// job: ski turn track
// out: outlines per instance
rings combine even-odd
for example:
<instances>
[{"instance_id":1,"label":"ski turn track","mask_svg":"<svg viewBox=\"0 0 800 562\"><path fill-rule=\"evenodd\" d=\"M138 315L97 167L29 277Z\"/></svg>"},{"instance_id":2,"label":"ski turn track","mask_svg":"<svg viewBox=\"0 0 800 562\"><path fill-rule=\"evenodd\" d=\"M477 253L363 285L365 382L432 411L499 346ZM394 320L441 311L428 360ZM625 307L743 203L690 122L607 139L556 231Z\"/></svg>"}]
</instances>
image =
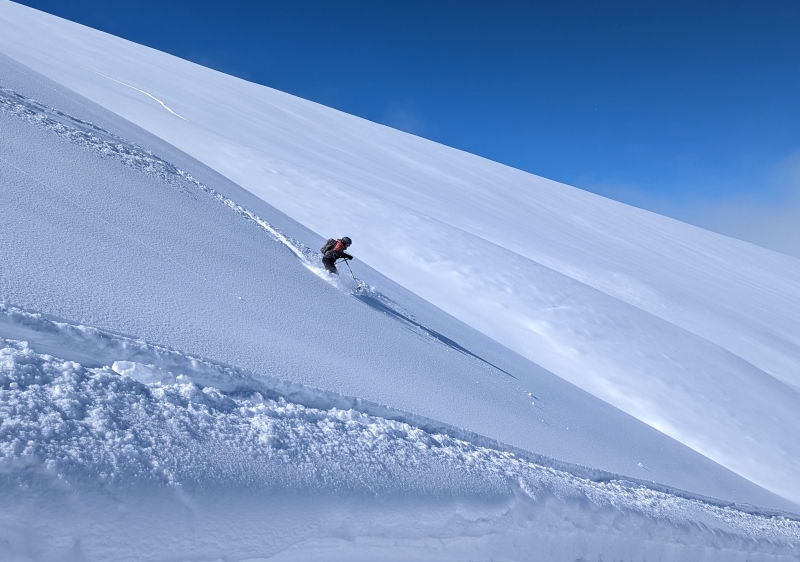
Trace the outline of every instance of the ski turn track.
<instances>
[{"instance_id":1,"label":"ski turn track","mask_svg":"<svg viewBox=\"0 0 800 562\"><path fill-rule=\"evenodd\" d=\"M151 152L94 124L77 118L38 102L0 85L0 110L51 132L71 142L94 152L102 158L110 158L141 173L154 176L183 195L195 199L197 191L207 194L241 217L266 232L271 238L284 246L310 271L335 287L350 293L363 303L401 322L407 327L456 351L477 360L506 375L513 376L502 369L478 356L441 334L419 323L412 314L383 294L375 287L353 276L353 284L346 276L342 278L328 273L322 264L320 254L297 240L288 236L254 213L196 179L189 173L164 160ZM76 205L55 188L0 157L0 162L13 167L46 188L56 193L71 204ZM194 270L186 270L192 275L199 276L207 283L214 284L212 280L203 277ZM155 252L159 251L134 237L134 241ZM220 287L221 293L227 293L227 289ZM170 256L164 255L165 259L171 260ZM88 214L92 214L90 210L84 209ZM235 294L230 297L240 299Z\"/></svg>"}]
</instances>

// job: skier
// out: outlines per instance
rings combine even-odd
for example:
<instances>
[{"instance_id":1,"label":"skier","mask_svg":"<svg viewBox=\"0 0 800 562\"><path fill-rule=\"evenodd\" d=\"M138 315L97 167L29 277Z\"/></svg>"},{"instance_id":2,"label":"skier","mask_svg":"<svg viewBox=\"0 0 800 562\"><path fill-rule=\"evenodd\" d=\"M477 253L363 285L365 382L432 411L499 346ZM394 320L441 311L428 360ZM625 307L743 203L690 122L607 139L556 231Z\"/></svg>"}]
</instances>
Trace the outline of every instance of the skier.
<instances>
[{"instance_id":1,"label":"skier","mask_svg":"<svg viewBox=\"0 0 800 562\"><path fill-rule=\"evenodd\" d=\"M351 238L345 236L340 239L328 239L325 244L320 250L323 255L322 262L327 271L330 273L338 275L338 271L334 263L341 258L351 261L354 257L344 251L352 244Z\"/></svg>"}]
</instances>

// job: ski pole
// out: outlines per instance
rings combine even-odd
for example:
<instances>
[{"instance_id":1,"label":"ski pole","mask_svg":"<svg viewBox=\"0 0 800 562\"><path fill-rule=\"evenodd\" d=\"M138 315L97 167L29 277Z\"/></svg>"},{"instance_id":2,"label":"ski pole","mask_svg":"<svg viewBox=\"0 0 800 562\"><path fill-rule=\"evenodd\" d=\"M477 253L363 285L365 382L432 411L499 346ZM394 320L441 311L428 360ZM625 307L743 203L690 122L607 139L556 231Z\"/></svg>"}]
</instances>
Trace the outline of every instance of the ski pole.
<instances>
[{"instance_id":1,"label":"ski pole","mask_svg":"<svg viewBox=\"0 0 800 562\"><path fill-rule=\"evenodd\" d=\"M349 260L344 260L350 272L352 277L353 277L354 281L358 287L359 283L357 279L356 279L349 265Z\"/></svg>"},{"instance_id":2,"label":"ski pole","mask_svg":"<svg viewBox=\"0 0 800 562\"><path fill-rule=\"evenodd\" d=\"M343 258L341 261L337 261L333 264L335 265L339 265L343 262L347 265L348 269L357 285L359 284L359 282L355 277L350 267L348 262L349 260Z\"/></svg>"}]
</instances>

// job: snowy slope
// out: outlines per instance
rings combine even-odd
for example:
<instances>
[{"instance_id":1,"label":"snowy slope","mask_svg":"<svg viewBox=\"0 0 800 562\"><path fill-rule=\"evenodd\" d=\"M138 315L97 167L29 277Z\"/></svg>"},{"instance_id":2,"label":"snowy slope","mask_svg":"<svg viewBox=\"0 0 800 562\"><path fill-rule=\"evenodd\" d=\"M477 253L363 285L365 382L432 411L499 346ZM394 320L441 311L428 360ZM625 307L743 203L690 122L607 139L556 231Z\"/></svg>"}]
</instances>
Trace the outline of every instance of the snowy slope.
<instances>
[{"instance_id":1,"label":"snowy slope","mask_svg":"<svg viewBox=\"0 0 800 562\"><path fill-rule=\"evenodd\" d=\"M356 293L324 276L314 251L321 238L191 157L59 85L0 55L0 298L8 303L0 307L0 560L201 560L270 557L284 560L549 559L791 560L800 542L798 521L763 508L797 508L498 344L357 261L353 266L371 286ZM751 503L761 508L727 505L731 501Z\"/></svg>"},{"instance_id":2,"label":"snowy slope","mask_svg":"<svg viewBox=\"0 0 800 562\"><path fill-rule=\"evenodd\" d=\"M500 343L747 478L791 500L800 502L800 309L800 261L574 189L195 65L90 29L4 1L0 3L0 50L172 143L318 233L353 236L357 255L383 274Z\"/></svg>"},{"instance_id":3,"label":"snowy slope","mask_svg":"<svg viewBox=\"0 0 800 562\"><path fill-rule=\"evenodd\" d=\"M379 286L354 294L329 282L300 238L321 240L171 147L12 62L0 58L0 150L2 295L26 306L155 338L227 360L228 364L146 340L33 313L11 305L0 306L0 560L237 560L254 557L281 560L448 560L508 558L518 560L628 559L791 560L800 542L800 521L768 510L740 507L597 470L602 465L634 469L661 482L685 482L693 489L763 505L780 505L780 500L483 337L374 273L368 276ZM529 452L558 451L590 462L590 467L573 465ZM348 333L346 349L331 348L330 334ZM255 365L253 372L231 363Z\"/></svg>"},{"instance_id":4,"label":"snowy slope","mask_svg":"<svg viewBox=\"0 0 800 562\"><path fill-rule=\"evenodd\" d=\"M649 480L712 497L770 507L795 508L705 458L482 336L357 262L353 266L378 289L352 297L320 277L318 257L307 251L323 241L259 200L172 147L8 60L2 65L0 107L4 142L0 146L3 193L0 290L10 305L137 337L274 377L382 404L480 434L519 448L583 466ZM98 367L117 359L73 354L78 346L41 337L0 322L0 336L31 342L36 351Z\"/></svg>"}]
</instances>

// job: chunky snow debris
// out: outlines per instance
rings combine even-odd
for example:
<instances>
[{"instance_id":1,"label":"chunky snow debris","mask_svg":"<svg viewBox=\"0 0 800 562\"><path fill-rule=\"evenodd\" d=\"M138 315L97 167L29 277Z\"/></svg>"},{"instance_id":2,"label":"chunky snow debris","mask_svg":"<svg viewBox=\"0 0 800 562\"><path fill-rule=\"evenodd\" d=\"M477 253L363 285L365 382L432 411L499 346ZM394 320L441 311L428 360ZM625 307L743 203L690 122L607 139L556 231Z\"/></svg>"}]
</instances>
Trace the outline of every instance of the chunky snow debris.
<instances>
[{"instance_id":1,"label":"chunky snow debris","mask_svg":"<svg viewBox=\"0 0 800 562\"><path fill-rule=\"evenodd\" d=\"M365 413L369 406L317 391L249 377L245 372L138 340L87 327L49 320L11 307L3 307L0 334L27 333L47 345L97 359L94 367L34 352L26 341L0 339L0 494L12 499L22 489L49 489L55 485L78 490L87 498L152 489L202 495L230 489L270 499L271 494L298 494L306 498L338 496L375 499L386 511L382 517L405 512L404 500L417 502L414 515L394 522L394 537L443 534L460 540L480 542L490 535L538 536L545 528L570 543L576 530L595 532L594 526L621 536L647 529L650 552L666 547L687 553L700 549L721 560L727 549L779 557L800 546L800 522L782 514L750 512L696 497L672 494L620 478L588 479L529 460L522 455L470 441L466 432L460 438L401 420L402 412L393 419ZM424 519L455 500L469 503L471 516L456 527ZM88 560L99 553L89 536L80 544ZM0 523L0 553L6 539ZM164 511L152 510L151 517L160 518ZM273 517L250 512L248 517ZM5 518L15 510L5 508ZM314 400L317 407L302 404Z\"/></svg>"}]
</instances>

